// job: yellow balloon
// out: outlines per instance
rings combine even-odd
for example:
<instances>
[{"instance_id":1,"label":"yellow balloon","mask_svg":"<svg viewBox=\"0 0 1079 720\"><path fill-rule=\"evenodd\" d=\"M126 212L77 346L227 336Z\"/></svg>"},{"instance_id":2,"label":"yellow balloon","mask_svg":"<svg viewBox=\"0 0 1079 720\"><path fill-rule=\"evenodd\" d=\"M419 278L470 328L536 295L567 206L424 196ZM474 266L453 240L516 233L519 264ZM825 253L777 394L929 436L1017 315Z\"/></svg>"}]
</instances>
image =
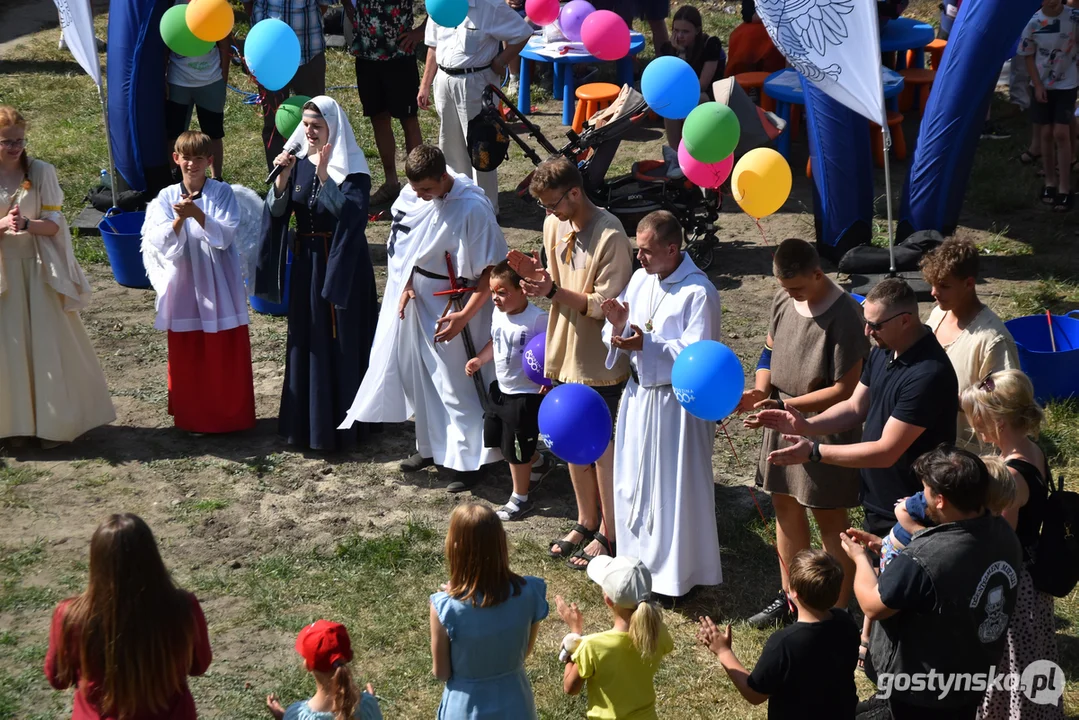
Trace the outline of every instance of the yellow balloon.
<instances>
[{"instance_id":1,"label":"yellow balloon","mask_svg":"<svg viewBox=\"0 0 1079 720\"><path fill-rule=\"evenodd\" d=\"M732 195L741 208L750 216L758 219L768 216L780 209L789 196L792 186L792 173L789 165L782 155L770 148L756 148L746 153L736 164L731 177Z\"/></svg>"},{"instance_id":2,"label":"yellow balloon","mask_svg":"<svg viewBox=\"0 0 1079 720\"><path fill-rule=\"evenodd\" d=\"M185 14L185 20L192 34L203 41L216 42L227 37L232 30L234 22L234 13L228 0L191 0L187 7Z\"/></svg>"}]
</instances>

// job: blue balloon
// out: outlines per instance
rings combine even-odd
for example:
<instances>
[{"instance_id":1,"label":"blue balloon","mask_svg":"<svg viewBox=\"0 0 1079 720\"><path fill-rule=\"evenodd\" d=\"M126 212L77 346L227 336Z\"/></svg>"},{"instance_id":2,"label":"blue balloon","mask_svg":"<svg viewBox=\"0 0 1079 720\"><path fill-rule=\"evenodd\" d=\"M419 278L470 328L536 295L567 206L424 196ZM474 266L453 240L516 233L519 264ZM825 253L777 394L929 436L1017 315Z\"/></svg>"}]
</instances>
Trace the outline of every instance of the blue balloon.
<instances>
[{"instance_id":1,"label":"blue balloon","mask_svg":"<svg viewBox=\"0 0 1079 720\"><path fill-rule=\"evenodd\" d=\"M468 0L427 0L425 7L429 17L442 27L453 28L461 24L468 14Z\"/></svg>"},{"instance_id":2,"label":"blue balloon","mask_svg":"<svg viewBox=\"0 0 1079 720\"><path fill-rule=\"evenodd\" d=\"M680 58L672 56L663 56L652 60L645 69L641 81L641 91L650 108L662 117L670 119L685 119L698 104L700 93L698 76L690 65Z\"/></svg>"},{"instance_id":3,"label":"blue balloon","mask_svg":"<svg viewBox=\"0 0 1079 720\"><path fill-rule=\"evenodd\" d=\"M543 399L538 414L540 437L556 456L571 464L588 465L599 459L610 443L612 430L612 419L606 403L596 390L581 384L564 384L553 388Z\"/></svg>"},{"instance_id":4,"label":"blue balloon","mask_svg":"<svg viewBox=\"0 0 1079 720\"><path fill-rule=\"evenodd\" d=\"M671 375L673 389L677 399L687 412L704 420L719 421L727 417L737 406L743 393L745 380L742 364L734 352L724 344L711 340L701 340L686 347L676 358Z\"/></svg>"},{"instance_id":5,"label":"blue balloon","mask_svg":"<svg viewBox=\"0 0 1079 720\"><path fill-rule=\"evenodd\" d=\"M256 23L248 34L244 44L244 58L250 71L260 85L271 91L281 90L292 80L300 63L301 53L300 43L295 31L287 24L279 19L269 18Z\"/></svg>"}]
</instances>

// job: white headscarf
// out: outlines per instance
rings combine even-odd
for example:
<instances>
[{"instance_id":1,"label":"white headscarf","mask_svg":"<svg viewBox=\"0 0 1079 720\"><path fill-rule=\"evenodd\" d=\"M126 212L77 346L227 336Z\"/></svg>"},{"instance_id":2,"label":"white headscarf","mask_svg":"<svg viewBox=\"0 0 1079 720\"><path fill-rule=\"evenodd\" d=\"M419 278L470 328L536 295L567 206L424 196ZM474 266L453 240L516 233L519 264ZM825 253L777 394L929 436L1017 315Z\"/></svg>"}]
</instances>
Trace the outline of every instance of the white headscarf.
<instances>
[{"instance_id":1,"label":"white headscarf","mask_svg":"<svg viewBox=\"0 0 1079 720\"><path fill-rule=\"evenodd\" d=\"M331 156L327 169L328 174L340 185L348 175L356 173L370 174L368 165L363 152L357 143L347 115L334 99L324 95L314 97L310 102L317 106L327 125L329 137L327 142L332 145ZM304 127L302 121L295 129L285 147L299 147L297 155L305 158L310 152Z\"/></svg>"}]
</instances>

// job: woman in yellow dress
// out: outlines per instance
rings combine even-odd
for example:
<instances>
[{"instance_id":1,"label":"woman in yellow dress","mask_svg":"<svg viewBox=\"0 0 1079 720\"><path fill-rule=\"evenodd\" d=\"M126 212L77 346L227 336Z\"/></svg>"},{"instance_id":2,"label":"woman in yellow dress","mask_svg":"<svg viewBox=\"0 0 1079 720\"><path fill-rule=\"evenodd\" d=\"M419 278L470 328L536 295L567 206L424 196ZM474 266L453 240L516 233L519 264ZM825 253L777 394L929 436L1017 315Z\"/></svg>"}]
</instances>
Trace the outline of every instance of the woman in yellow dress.
<instances>
[{"instance_id":1,"label":"woman in yellow dress","mask_svg":"<svg viewBox=\"0 0 1079 720\"><path fill-rule=\"evenodd\" d=\"M27 155L25 147L26 121L13 107L0 105L0 444L17 445L26 437L35 437L47 448L71 441L91 429L116 419L106 380L78 314L90 298L90 285L74 257L69 229L62 212L63 196L53 166Z\"/></svg>"}]
</instances>

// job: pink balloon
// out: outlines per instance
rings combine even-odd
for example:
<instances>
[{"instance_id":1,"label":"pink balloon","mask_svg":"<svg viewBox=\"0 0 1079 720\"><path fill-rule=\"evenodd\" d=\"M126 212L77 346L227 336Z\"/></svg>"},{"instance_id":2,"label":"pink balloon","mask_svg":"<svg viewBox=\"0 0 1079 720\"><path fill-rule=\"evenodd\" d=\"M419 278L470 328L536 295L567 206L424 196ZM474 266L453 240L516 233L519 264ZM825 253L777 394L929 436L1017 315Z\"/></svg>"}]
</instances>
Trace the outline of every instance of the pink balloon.
<instances>
[{"instance_id":1,"label":"pink balloon","mask_svg":"<svg viewBox=\"0 0 1079 720\"><path fill-rule=\"evenodd\" d=\"M559 16L559 25L563 34L572 42L581 42L581 30L584 20L590 15L596 11L593 5L585 0L572 0L561 8Z\"/></svg>"},{"instance_id":2,"label":"pink balloon","mask_svg":"<svg viewBox=\"0 0 1079 720\"><path fill-rule=\"evenodd\" d=\"M536 24L541 26L553 23L558 17L560 8L558 0L526 0L525 5L526 14L529 19Z\"/></svg>"},{"instance_id":3,"label":"pink balloon","mask_svg":"<svg viewBox=\"0 0 1079 720\"><path fill-rule=\"evenodd\" d=\"M614 12L607 10L598 10L585 17L581 30L581 38L588 52L598 59L608 61L616 61L621 59L629 53L630 45L630 32L624 20Z\"/></svg>"},{"instance_id":4,"label":"pink balloon","mask_svg":"<svg viewBox=\"0 0 1079 720\"><path fill-rule=\"evenodd\" d=\"M693 158L682 140L678 149L678 156L679 164L686 177L692 182L700 187L708 189L718 188L731 175L734 164L734 154L716 163L703 163Z\"/></svg>"}]
</instances>

